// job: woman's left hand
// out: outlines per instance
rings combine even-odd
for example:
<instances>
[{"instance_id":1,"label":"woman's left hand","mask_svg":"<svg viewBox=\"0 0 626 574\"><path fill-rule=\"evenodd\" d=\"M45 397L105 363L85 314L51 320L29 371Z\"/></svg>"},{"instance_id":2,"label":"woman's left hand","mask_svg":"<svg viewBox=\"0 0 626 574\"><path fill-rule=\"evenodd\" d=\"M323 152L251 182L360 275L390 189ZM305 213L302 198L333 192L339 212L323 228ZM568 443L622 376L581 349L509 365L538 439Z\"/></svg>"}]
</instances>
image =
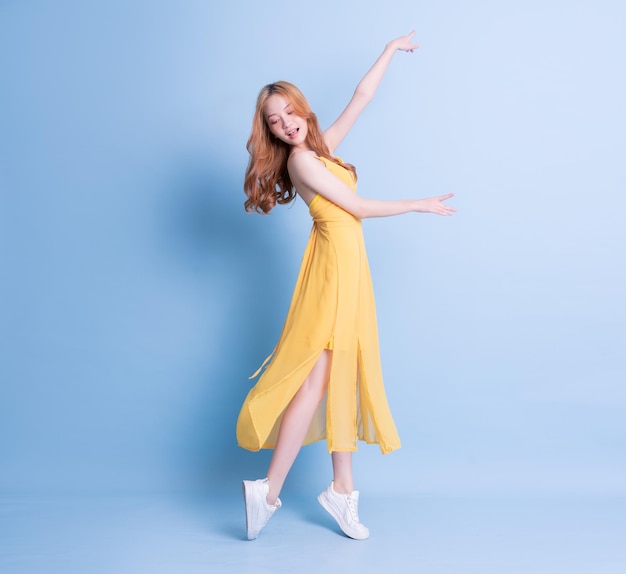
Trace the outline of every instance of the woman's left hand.
<instances>
[{"instance_id":1,"label":"woman's left hand","mask_svg":"<svg viewBox=\"0 0 626 574\"><path fill-rule=\"evenodd\" d=\"M447 200L454 196L454 193L451 193L441 196L417 200L415 211L423 213L432 213L445 216L449 216L456 212L455 208L444 203Z\"/></svg>"},{"instance_id":2,"label":"woman's left hand","mask_svg":"<svg viewBox=\"0 0 626 574\"><path fill-rule=\"evenodd\" d=\"M419 45L411 42L412 39L415 34L415 29L408 34L395 39L389 42L386 46L393 48L394 50L398 50L412 53L415 50L419 48Z\"/></svg>"}]
</instances>

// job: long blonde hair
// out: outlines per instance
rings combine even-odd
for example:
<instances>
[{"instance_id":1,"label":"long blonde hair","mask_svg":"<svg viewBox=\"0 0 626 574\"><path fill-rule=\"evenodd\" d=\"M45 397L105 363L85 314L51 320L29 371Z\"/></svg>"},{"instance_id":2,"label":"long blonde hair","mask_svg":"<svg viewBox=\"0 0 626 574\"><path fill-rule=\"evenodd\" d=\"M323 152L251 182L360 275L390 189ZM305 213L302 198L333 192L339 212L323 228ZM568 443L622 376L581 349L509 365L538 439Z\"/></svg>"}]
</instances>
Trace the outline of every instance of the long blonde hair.
<instances>
[{"instance_id":1,"label":"long blonde hair","mask_svg":"<svg viewBox=\"0 0 626 574\"><path fill-rule=\"evenodd\" d=\"M345 163L340 159L332 156L325 142L316 117L303 94L295 85L285 81L280 81L264 86L258 95L251 133L246 145L250 156L244 180L244 190L248 198L244 204L247 212L269 213L276 204L287 204L295 198L296 193L287 168L290 146L271 134L264 115L264 105L271 95L278 94L284 97L291 105L296 115L307 121L307 143L316 154L348 169L356 179L356 170L353 165Z\"/></svg>"}]
</instances>

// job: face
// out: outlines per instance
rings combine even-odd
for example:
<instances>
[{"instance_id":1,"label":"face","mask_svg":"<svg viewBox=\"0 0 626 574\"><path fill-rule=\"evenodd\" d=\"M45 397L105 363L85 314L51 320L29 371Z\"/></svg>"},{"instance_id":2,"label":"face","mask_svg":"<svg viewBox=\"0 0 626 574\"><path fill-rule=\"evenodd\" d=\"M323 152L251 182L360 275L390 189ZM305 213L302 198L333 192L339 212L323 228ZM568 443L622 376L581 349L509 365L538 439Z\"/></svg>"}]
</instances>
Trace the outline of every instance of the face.
<instances>
[{"instance_id":1,"label":"face","mask_svg":"<svg viewBox=\"0 0 626 574\"><path fill-rule=\"evenodd\" d=\"M291 105L281 94L273 94L267 99L263 109L265 119L270 131L274 136L292 146L296 149L310 149L306 143L307 130L307 122L296 114Z\"/></svg>"}]
</instances>

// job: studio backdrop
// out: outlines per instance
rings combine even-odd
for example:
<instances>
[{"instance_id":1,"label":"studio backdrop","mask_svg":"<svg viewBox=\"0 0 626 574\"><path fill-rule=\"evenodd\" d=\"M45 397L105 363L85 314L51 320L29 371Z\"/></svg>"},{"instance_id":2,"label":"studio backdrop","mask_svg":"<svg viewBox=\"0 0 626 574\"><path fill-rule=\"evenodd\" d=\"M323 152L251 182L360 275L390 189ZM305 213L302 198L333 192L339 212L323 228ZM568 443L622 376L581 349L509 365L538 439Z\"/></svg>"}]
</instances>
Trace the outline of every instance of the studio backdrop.
<instances>
[{"instance_id":1,"label":"studio backdrop","mask_svg":"<svg viewBox=\"0 0 626 574\"><path fill-rule=\"evenodd\" d=\"M359 194L374 198L414 198L456 192L454 218L415 214L363 222L376 294L384 381L404 448L383 458L375 446L361 445L355 462L361 490L382 484L392 492L623 492L626 486L624 209L626 180L624 4L616 0L444 1L329 2L242 1L0 1L0 488L3 493L232 489L265 469L269 452L254 454L237 448L234 422L252 382L247 378L276 345L312 221L302 200L264 216L244 213L242 183L248 156L245 148L257 94L263 85L283 78L301 87L323 126L328 126L348 102L357 83L390 39L416 28L417 53L396 55L377 95L337 153L359 170ZM305 448L287 484L325 485L331 472L324 443Z\"/></svg>"}]
</instances>

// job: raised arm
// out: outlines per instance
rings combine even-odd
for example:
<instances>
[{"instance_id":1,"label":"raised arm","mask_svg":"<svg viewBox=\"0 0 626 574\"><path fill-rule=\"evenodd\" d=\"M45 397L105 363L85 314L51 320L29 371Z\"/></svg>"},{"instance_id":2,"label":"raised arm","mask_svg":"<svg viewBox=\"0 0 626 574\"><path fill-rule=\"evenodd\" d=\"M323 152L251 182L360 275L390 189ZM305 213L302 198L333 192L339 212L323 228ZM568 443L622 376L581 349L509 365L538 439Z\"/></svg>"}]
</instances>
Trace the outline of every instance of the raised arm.
<instances>
[{"instance_id":1,"label":"raised arm","mask_svg":"<svg viewBox=\"0 0 626 574\"><path fill-rule=\"evenodd\" d=\"M452 215L456 210L442 202L452 197L452 193L437 197L423 199L401 200L377 200L360 197L348 186L326 168L313 152L302 151L291 155L289 159L289 171L296 188L308 205L315 195L319 194L359 219L390 216L412 212L433 213L441 215Z\"/></svg>"},{"instance_id":2,"label":"raised arm","mask_svg":"<svg viewBox=\"0 0 626 574\"><path fill-rule=\"evenodd\" d=\"M372 99L389 64L394 54L398 50L412 52L420 46L411 42L416 31L412 31L408 34L395 39L389 42L380 56L358 84L349 103L334 123L325 131L324 137L327 144L332 154L347 134L363 110Z\"/></svg>"}]
</instances>

